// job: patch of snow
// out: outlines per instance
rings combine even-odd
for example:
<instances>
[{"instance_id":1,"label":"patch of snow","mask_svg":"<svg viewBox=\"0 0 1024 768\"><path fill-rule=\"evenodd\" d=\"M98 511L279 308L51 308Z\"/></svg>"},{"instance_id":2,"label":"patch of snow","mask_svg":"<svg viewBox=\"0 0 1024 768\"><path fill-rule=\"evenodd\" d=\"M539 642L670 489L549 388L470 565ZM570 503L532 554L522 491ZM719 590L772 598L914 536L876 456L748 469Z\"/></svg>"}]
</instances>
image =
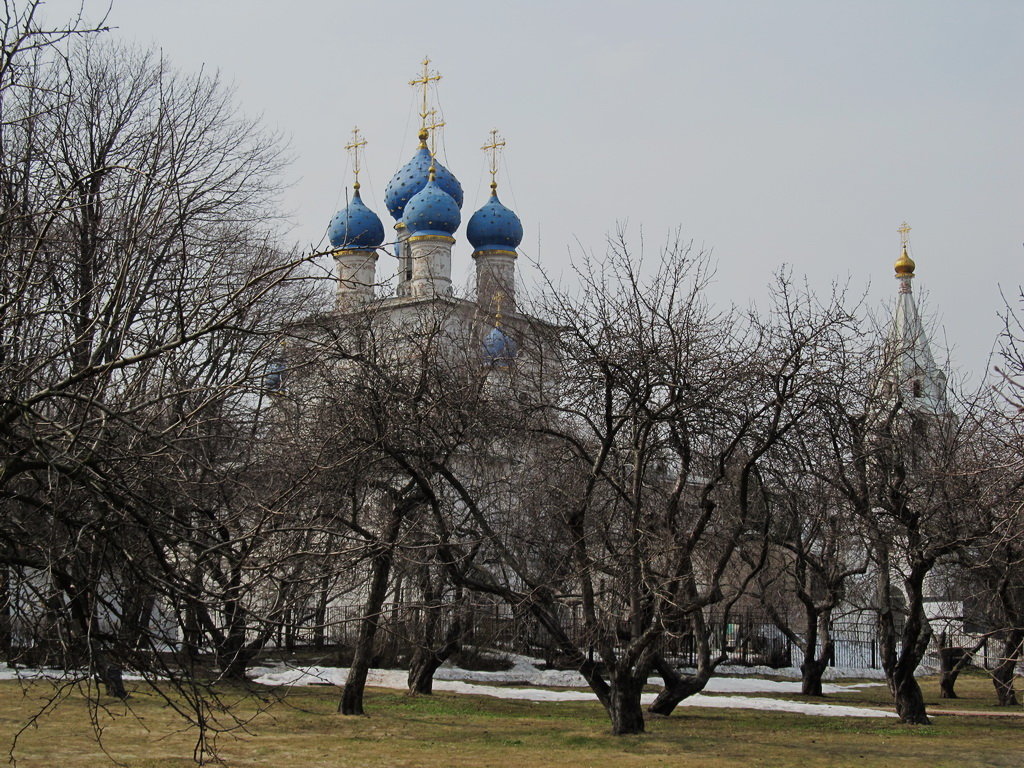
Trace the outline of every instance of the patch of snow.
<instances>
[{"instance_id":1,"label":"patch of snow","mask_svg":"<svg viewBox=\"0 0 1024 768\"><path fill-rule=\"evenodd\" d=\"M0 661L0 680L31 679L56 679L67 677L68 673L58 669L36 669L11 667L6 663Z\"/></svg>"},{"instance_id":2,"label":"patch of snow","mask_svg":"<svg viewBox=\"0 0 1024 768\"><path fill-rule=\"evenodd\" d=\"M23 680L42 679L70 681L75 680L85 680L88 676L84 670L64 670L53 668L32 668L10 667L6 662L0 662L0 680ZM140 681L147 679L145 676L131 671L123 671L122 678L125 682Z\"/></svg>"},{"instance_id":3,"label":"patch of snow","mask_svg":"<svg viewBox=\"0 0 1024 768\"><path fill-rule=\"evenodd\" d=\"M775 668L764 666L721 665L717 669L716 674L741 676L758 675L787 678L801 679L802 675L799 667L791 666L792 667ZM823 675L823 680L833 680L854 678L884 680L885 676L883 670L879 669L856 667L827 667Z\"/></svg>"},{"instance_id":4,"label":"patch of snow","mask_svg":"<svg viewBox=\"0 0 1024 768\"><path fill-rule=\"evenodd\" d=\"M445 666L443 676L435 676L434 690L490 696L494 698L549 702L566 701L592 701L595 697L578 674L536 669L533 660L517 660L512 669L502 672L473 672ZM789 701L771 698L732 696L711 696L698 694L683 701L680 706L759 709L825 716L858 717L895 717L892 713L865 708ZM348 672L346 668L316 666L292 668L280 665L272 667L259 667L249 670L249 676L257 683L272 686L299 686L320 684L343 685ZM799 693L799 684L751 678L712 678L706 690L712 692L762 692ZM400 670L369 670L367 685L403 690L407 687L407 672ZM524 682L530 685L569 686L577 690L552 690L530 687L511 687L481 684L483 682ZM828 685L828 692L847 690L858 686ZM652 703L656 694L643 694L643 704ZM558 678L556 683L546 682Z\"/></svg>"},{"instance_id":5,"label":"patch of snow","mask_svg":"<svg viewBox=\"0 0 1024 768\"><path fill-rule=\"evenodd\" d=\"M738 708L799 713L809 715L839 717L879 717L888 718L897 717L896 713L880 710L840 705L820 704L758 697L724 696L706 696L698 694L683 701L680 706L694 706L718 708Z\"/></svg>"},{"instance_id":6,"label":"patch of snow","mask_svg":"<svg viewBox=\"0 0 1024 768\"><path fill-rule=\"evenodd\" d=\"M711 678L703 691L715 693L722 692L729 693L733 692L746 693L758 692L799 694L801 690L800 682L777 681L751 677L734 677L725 676ZM822 683L822 691L826 694L859 689L865 687L879 686L883 683L868 683L846 684Z\"/></svg>"}]
</instances>

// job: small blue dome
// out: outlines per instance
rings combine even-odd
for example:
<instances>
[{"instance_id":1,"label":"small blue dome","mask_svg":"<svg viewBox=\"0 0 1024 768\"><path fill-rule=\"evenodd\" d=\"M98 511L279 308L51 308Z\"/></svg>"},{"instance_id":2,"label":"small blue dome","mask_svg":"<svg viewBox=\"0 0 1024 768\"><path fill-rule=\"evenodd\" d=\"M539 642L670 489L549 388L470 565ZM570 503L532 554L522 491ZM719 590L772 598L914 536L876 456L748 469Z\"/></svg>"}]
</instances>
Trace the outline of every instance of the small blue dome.
<instances>
[{"instance_id":1,"label":"small blue dome","mask_svg":"<svg viewBox=\"0 0 1024 768\"><path fill-rule=\"evenodd\" d=\"M411 235L423 234L451 236L462 222L458 204L440 185L436 180L432 180L409 200L404 209L403 222Z\"/></svg>"},{"instance_id":2,"label":"small blue dome","mask_svg":"<svg viewBox=\"0 0 1024 768\"><path fill-rule=\"evenodd\" d=\"M484 361L491 364L506 363L512 360L516 357L518 349L514 340L498 327L494 327L487 333L482 344Z\"/></svg>"},{"instance_id":3,"label":"small blue dome","mask_svg":"<svg viewBox=\"0 0 1024 768\"><path fill-rule=\"evenodd\" d=\"M514 212L500 203L496 193L493 193L487 203L474 213L468 223L466 233L468 239L476 250L515 250L523 238L523 228L520 220Z\"/></svg>"},{"instance_id":4,"label":"small blue dome","mask_svg":"<svg viewBox=\"0 0 1024 768\"><path fill-rule=\"evenodd\" d=\"M332 247L350 249L372 249L381 245L385 237L383 226L379 217L362 203L358 189L356 189L349 204L334 216L328 228L328 236Z\"/></svg>"},{"instance_id":5,"label":"small blue dome","mask_svg":"<svg viewBox=\"0 0 1024 768\"><path fill-rule=\"evenodd\" d=\"M405 209L411 198L424 188L428 181L431 158L430 151L422 145L413 158L392 177L385 190L385 203L392 217L398 221L403 219ZM451 172L434 159L435 177L438 184L452 198L460 210L463 203L463 191L461 185Z\"/></svg>"},{"instance_id":6,"label":"small blue dome","mask_svg":"<svg viewBox=\"0 0 1024 768\"><path fill-rule=\"evenodd\" d=\"M286 363L282 360L271 360L264 375L264 388L271 393L282 393L286 368Z\"/></svg>"}]
</instances>

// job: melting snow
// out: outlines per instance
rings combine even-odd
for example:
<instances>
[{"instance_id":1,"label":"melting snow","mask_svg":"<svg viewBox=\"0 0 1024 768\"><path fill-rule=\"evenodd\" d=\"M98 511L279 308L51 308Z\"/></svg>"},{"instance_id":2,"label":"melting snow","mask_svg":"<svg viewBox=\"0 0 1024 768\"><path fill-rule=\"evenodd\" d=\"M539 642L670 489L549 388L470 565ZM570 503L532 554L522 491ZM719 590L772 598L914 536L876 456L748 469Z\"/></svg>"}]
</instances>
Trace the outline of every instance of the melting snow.
<instances>
[{"instance_id":1,"label":"melting snow","mask_svg":"<svg viewBox=\"0 0 1024 768\"><path fill-rule=\"evenodd\" d=\"M87 680L90 674L84 670L65 670L54 668L45 668L11 667L5 662L0 662L0 680L11 680L44 679L70 681L75 680ZM126 670L121 677L126 682L147 680L145 676Z\"/></svg>"},{"instance_id":2,"label":"melting snow","mask_svg":"<svg viewBox=\"0 0 1024 768\"><path fill-rule=\"evenodd\" d=\"M595 697L577 672L537 669L537 660L514 656L514 665L510 670L495 672L472 671L444 665L435 675L434 690L492 696L496 698L535 701L592 701ZM896 717L893 713L865 708L794 701L764 697L714 696L699 694L685 699L679 706L756 709L790 712L823 716L862 717ZM251 668L248 675L257 683L272 686L300 686L320 684L343 685L348 672L346 668L319 666L299 667L277 666ZM710 693L800 693L800 682L776 681L750 677L713 677L704 690ZM407 688L407 672L400 670L369 670L367 685L401 690ZM877 683L824 684L824 693L835 693ZM647 705L654 700L655 694L644 694L642 700ZM534 686L568 687L576 690L551 690ZM510 683L531 687L510 687Z\"/></svg>"},{"instance_id":3,"label":"melting snow","mask_svg":"<svg viewBox=\"0 0 1024 768\"><path fill-rule=\"evenodd\" d=\"M496 698L535 701L591 701L595 698L578 672L540 669L541 661L522 656L512 656L513 666L510 670L492 672L472 671L446 665L437 671L433 687L438 691L492 696ZM823 716L864 717L896 717L893 713L864 708L759 697L710 695L698 694L683 701L680 706L757 709L800 713ZM270 686L303 686L321 684L342 686L348 673L348 668L320 666L291 667L279 665L250 668L249 675L255 682ZM757 677L718 676L711 679L705 689L705 693L763 693L794 694L800 691L800 682L769 680ZM0 680L49 678L66 679L76 675L56 669L12 668L0 661ZM369 671L367 683L372 686L402 690L407 687L407 672L400 670L374 670ZM825 693L836 693L878 683L843 684L827 683L822 686ZM762 674L785 676L786 670L762 670ZM125 673L124 680L142 680L141 676ZM643 694L645 705L653 701L654 694ZM725 669L729 672L738 671L750 672L747 668ZM863 676L863 670L851 671L851 676ZM551 688L568 688L572 690L551 690ZM651 682L656 684L660 681L652 677Z\"/></svg>"}]
</instances>

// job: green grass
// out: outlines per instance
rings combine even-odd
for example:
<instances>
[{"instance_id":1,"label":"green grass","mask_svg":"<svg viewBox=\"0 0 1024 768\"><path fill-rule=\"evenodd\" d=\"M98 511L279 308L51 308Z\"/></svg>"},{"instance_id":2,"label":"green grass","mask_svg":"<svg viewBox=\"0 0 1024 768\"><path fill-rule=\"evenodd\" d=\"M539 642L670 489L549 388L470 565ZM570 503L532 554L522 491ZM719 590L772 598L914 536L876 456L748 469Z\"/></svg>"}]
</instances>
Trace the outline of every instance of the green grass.
<instances>
[{"instance_id":1,"label":"green grass","mask_svg":"<svg viewBox=\"0 0 1024 768\"><path fill-rule=\"evenodd\" d=\"M338 690L330 687L296 689L261 714L254 698L244 699L236 711L252 719L246 729L217 738L218 755L230 766L274 766L278 768L316 768L328 766L658 766L755 768L765 766L892 768L1024 765L1024 718L940 715L931 727L906 727L892 720L828 718L758 711L681 708L670 718L650 718L646 734L632 737L611 737L605 712L595 703L535 703L440 693L430 697L411 697L399 692L370 689L366 703L369 717L350 718L336 715ZM134 768L175 768L190 766L195 737L157 696L141 687L133 694L128 708L106 699L107 711L94 712L80 693L71 693L55 711L21 734L14 754L20 767L114 765L96 742L96 726L102 729L102 746L122 764ZM15 732L52 692L50 683L0 683L0 740L9 745ZM995 709L989 680L973 675L961 679L956 709ZM885 686L829 696L827 702L860 706L890 706ZM923 684L930 704L938 703L938 684L928 679Z\"/></svg>"}]
</instances>

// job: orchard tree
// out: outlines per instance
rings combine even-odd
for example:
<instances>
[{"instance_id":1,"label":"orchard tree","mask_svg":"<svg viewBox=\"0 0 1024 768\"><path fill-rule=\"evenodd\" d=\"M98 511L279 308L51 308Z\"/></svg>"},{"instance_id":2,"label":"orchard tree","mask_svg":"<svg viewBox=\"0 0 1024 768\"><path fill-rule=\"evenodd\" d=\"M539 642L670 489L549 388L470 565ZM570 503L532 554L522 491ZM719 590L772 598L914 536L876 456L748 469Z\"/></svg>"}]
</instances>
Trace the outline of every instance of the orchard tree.
<instances>
[{"instance_id":1,"label":"orchard tree","mask_svg":"<svg viewBox=\"0 0 1024 768\"><path fill-rule=\"evenodd\" d=\"M804 420L777 449L766 471L767 482L771 490L773 521L766 534L772 550L767 566L756 577L756 593L768 616L800 653L801 694L822 697L822 677L834 654L833 626L851 597L851 585L867 571L867 547L863 537L861 520L831 482L833 469L828 465L829 449L819 441L823 436L815 424L818 413Z\"/></svg>"},{"instance_id":2,"label":"orchard tree","mask_svg":"<svg viewBox=\"0 0 1024 768\"><path fill-rule=\"evenodd\" d=\"M480 404L487 377L457 301L439 301L395 314L375 303L337 315L324 315L294 328L288 359L293 373L281 414L301 426L304 451L297 458L315 478L313 498L322 510L335 510L323 524L348 543L361 584L362 609L353 655L338 711L345 715L362 715L364 692L385 603L399 576L411 577L419 587L429 619L421 626L425 636L407 639L421 649L412 661L410 688L428 694L435 669L459 646L460 626L436 648L436 613L447 592L449 564L437 560L434 518L453 513L443 473L462 474L472 466L467 447L487 422Z\"/></svg>"},{"instance_id":3,"label":"orchard tree","mask_svg":"<svg viewBox=\"0 0 1024 768\"><path fill-rule=\"evenodd\" d=\"M858 517L868 549L870 578L875 582L871 608L876 612L882 665L900 718L909 724L929 723L916 672L933 636L925 605L937 567L950 560L970 538L966 525L979 490L977 480L959 470L968 459L978 426L966 402L956 414L947 405L945 378L934 374L931 383L922 383L922 368L914 368L916 379L904 377L901 361L908 355L921 355L900 337L881 343L865 333L859 353L852 355L845 384L819 403L827 426L827 472L822 475L841 497L843 507Z\"/></svg>"},{"instance_id":4,"label":"orchard tree","mask_svg":"<svg viewBox=\"0 0 1024 768\"><path fill-rule=\"evenodd\" d=\"M614 734L635 733L645 729L640 696L653 669L662 673L667 683L653 710L667 715L681 699L702 689L719 659L712 655L706 611L734 604L762 562L747 563L740 554L768 523L768 509L758 468L768 449L792 428L804 408L798 403L812 375L806 355L820 335L817 327L796 327L780 312L765 320L712 311L703 295L709 263L680 244L670 245L649 275L620 239L603 262L589 261L580 271L582 289L577 297L552 291L540 313L559 339L548 347L558 366L532 361L526 348L517 364L522 374L544 370L545 376L504 409L502 438L480 446L481 470L463 479L449 478L466 516L438 532L454 565L472 542L483 541L482 551L463 577L468 586L503 598L518 612L532 614L561 655L579 670L608 712ZM663 653L665 639L693 633L701 663L695 676L681 676Z\"/></svg>"},{"instance_id":5,"label":"orchard tree","mask_svg":"<svg viewBox=\"0 0 1024 768\"><path fill-rule=\"evenodd\" d=\"M984 495L980 497L977 518L974 522L975 536L964 557L965 570L976 592L973 620L980 622L1003 647L992 675L998 703L1002 706L1018 704L1018 697L1014 685L1017 666L1024 652L1024 433L1021 416L1024 411L1024 325L1021 321L1024 293L1018 287L1015 304L1008 301L1003 316L1004 328L999 345L998 379L984 409L984 440L979 446L971 469L983 478Z\"/></svg>"},{"instance_id":6,"label":"orchard tree","mask_svg":"<svg viewBox=\"0 0 1024 768\"><path fill-rule=\"evenodd\" d=\"M0 238L4 262L0 283L0 559L6 571L8 605L28 611L10 620L23 628L38 618L62 628L56 661L106 679L113 693L124 694L116 676L122 663L149 670L171 641L156 605L208 602L214 583L187 568L190 536L202 514L210 514L215 494L241 497L232 468L252 453L245 443L258 434L265 367L279 344L280 329L304 302L295 255L279 247L272 228L283 160L277 139L240 115L230 93L215 78L177 74L160 56L87 38L73 41L66 55L56 55L52 43L63 35L34 27L35 3L19 16L8 13L3 63ZM206 718L195 694L196 718Z\"/></svg>"}]
</instances>

